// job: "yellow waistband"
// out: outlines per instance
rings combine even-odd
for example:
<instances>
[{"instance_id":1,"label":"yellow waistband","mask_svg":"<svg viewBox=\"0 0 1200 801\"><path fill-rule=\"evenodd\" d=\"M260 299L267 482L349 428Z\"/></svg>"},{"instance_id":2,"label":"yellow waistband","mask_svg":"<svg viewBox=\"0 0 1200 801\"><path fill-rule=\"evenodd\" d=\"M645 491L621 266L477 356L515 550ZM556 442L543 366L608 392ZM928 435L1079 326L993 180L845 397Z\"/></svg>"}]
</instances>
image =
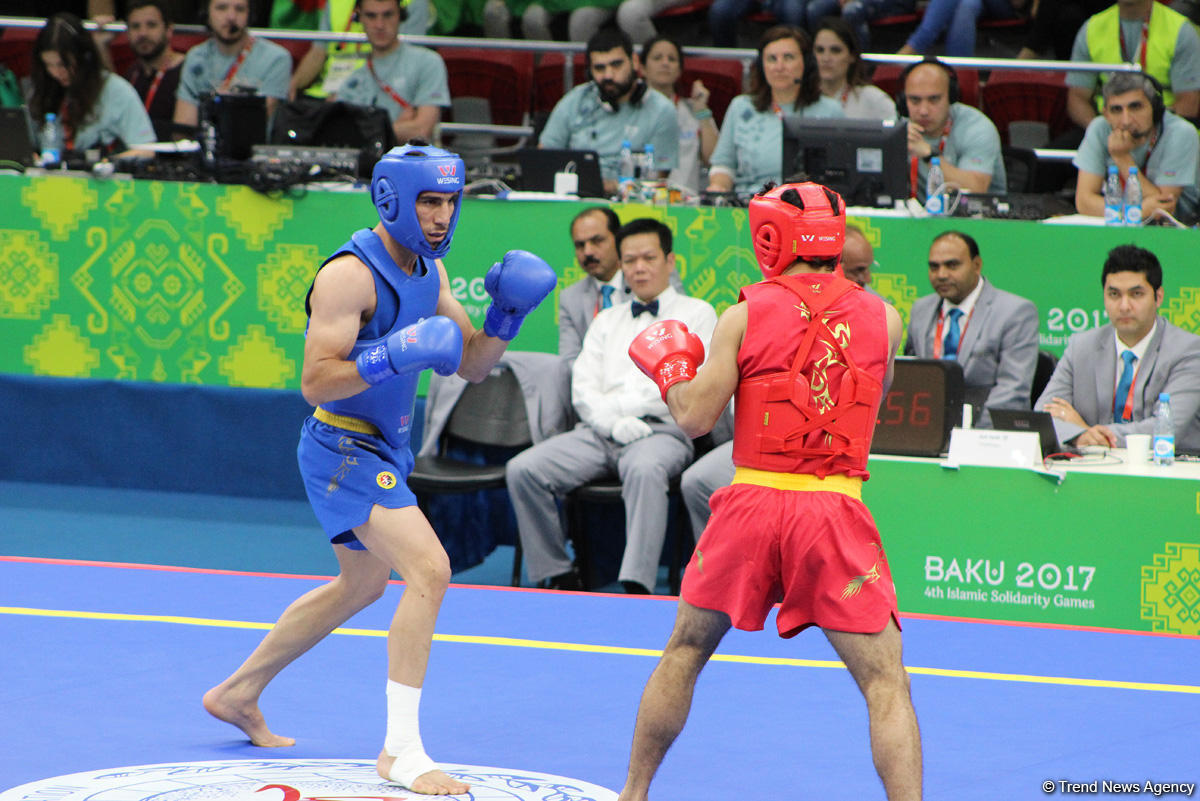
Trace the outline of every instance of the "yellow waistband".
<instances>
[{"instance_id":1,"label":"yellow waistband","mask_svg":"<svg viewBox=\"0 0 1200 801\"><path fill-rule=\"evenodd\" d=\"M319 406L313 410L313 417L318 420L327 424L357 433L374 436L381 436L380 432L377 427L366 421L352 417L334 414Z\"/></svg>"},{"instance_id":2,"label":"yellow waistband","mask_svg":"<svg viewBox=\"0 0 1200 801\"><path fill-rule=\"evenodd\" d=\"M838 492L861 501L862 478L847 476L843 474L831 474L822 479L812 475L775 472L740 466L736 466L732 484L749 484L784 490Z\"/></svg>"}]
</instances>

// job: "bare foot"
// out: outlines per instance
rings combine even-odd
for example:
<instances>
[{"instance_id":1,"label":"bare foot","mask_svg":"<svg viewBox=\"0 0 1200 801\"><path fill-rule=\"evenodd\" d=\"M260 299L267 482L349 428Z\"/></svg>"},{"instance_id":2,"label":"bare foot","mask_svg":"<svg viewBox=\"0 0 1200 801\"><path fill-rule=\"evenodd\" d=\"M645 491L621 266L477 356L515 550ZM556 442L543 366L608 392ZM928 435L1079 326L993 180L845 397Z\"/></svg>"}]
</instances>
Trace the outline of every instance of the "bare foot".
<instances>
[{"instance_id":1,"label":"bare foot","mask_svg":"<svg viewBox=\"0 0 1200 801\"><path fill-rule=\"evenodd\" d=\"M452 778L439 769L435 769L422 774L415 779L409 789L418 794L433 795L456 795L468 793L470 785ZM377 760L377 771L382 778L395 781L388 776L395 758L382 751Z\"/></svg>"},{"instance_id":2,"label":"bare foot","mask_svg":"<svg viewBox=\"0 0 1200 801\"><path fill-rule=\"evenodd\" d=\"M235 694L223 684L209 690L203 697L203 705L208 712L218 719L237 727L245 733L253 745L265 747L281 747L295 745L294 738L278 736L271 732L267 726L264 718L255 701L238 699Z\"/></svg>"}]
</instances>

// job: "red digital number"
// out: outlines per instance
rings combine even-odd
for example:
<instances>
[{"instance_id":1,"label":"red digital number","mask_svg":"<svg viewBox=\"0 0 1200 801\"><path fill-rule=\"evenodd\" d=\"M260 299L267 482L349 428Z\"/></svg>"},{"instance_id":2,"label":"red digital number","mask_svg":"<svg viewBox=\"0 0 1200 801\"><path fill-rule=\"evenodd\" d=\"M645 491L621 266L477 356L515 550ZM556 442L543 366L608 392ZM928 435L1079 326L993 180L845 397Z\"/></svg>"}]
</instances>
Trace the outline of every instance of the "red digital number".
<instances>
[{"instance_id":1,"label":"red digital number","mask_svg":"<svg viewBox=\"0 0 1200 801\"><path fill-rule=\"evenodd\" d=\"M914 426L926 426L930 424L932 415L930 405L932 394L928 392L918 392L913 394L912 403L912 407L910 417L910 424Z\"/></svg>"},{"instance_id":2,"label":"red digital number","mask_svg":"<svg viewBox=\"0 0 1200 801\"><path fill-rule=\"evenodd\" d=\"M886 425L895 425L901 423L904 419L905 415L903 405L904 394L899 391L888 392L885 402L885 407L888 413L879 423Z\"/></svg>"}]
</instances>

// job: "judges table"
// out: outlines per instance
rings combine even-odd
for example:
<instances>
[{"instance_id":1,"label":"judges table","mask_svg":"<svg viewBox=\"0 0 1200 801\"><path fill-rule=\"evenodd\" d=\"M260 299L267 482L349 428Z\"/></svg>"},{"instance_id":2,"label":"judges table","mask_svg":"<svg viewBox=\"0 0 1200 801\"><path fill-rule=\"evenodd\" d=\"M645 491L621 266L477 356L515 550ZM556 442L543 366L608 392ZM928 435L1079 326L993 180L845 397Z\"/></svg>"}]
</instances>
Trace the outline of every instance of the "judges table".
<instances>
[{"instance_id":1,"label":"judges table","mask_svg":"<svg viewBox=\"0 0 1200 801\"><path fill-rule=\"evenodd\" d=\"M131 458L107 420L134 421L168 439L182 430L216 432L243 411L238 398L254 396L243 415L282 440L294 442L295 418L289 406L285 429L262 409L264 390L279 390L297 402L305 323L304 298L318 264L356 230L377 220L363 189L312 188L269 198L245 186L95 179L85 174L0 175L0 372L15 381L53 382L56 401L52 422L39 420L39 409L10 409L8 458L0 458L0 479L72 481L112 485L104 462ZM937 461L874 457L866 495L881 527L904 612L1200 634L1199 477L1193 464L1136 474L1100 466L1072 468L1061 482L1027 471L969 467L951 471ZM1107 250L1133 241L1156 252L1165 269L1164 315L1182 327L1200 332L1200 276L1195 269L1196 231L1157 228L1127 229L990 220L909 218L862 211L851 215L876 248L873 288L895 305L906 320L914 299L930 292L926 265L929 242L948 228L967 232L979 242L987 279L1037 303L1042 348L1060 354L1069 334L1105 323L1099 273ZM570 220L589 203L466 199L446 266L452 291L479 326L489 300L483 288L483 274L508 249L532 249L560 270L560 289L581 277L568 234ZM674 232L676 266L687 291L722 310L737 301L739 289L757 278L745 209L616 205L621 220L652 215ZM145 470L146 486L162 489L211 487L211 478L229 471L218 448L199 458L178 458L166 468ZM512 348L551 352L557 349L556 294L531 314ZM146 409L98 408L96 381L163 392L138 393ZM246 472L240 494L273 496L281 485L299 489L298 476ZM217 421L191 395L220 392ZM80 470L72 442L85 442L97 461Z\"/></svg>"},{"instance_id":2,"label":"judges table","mask_svg":"<svg viewBox=\"0 0 1200 801\"><path fill-rule=\"evenodd\" d=\"M1200 633L1200 464L1178 462L1169 467L1127 466L1123 449L1085 457L1067 467L1053 467L1049 476L1030 470L974 466L948 467L944 460L872 455L864 495L881 533L903 612L980 619L1196 635Z\"/></svg>"}]
</instances>

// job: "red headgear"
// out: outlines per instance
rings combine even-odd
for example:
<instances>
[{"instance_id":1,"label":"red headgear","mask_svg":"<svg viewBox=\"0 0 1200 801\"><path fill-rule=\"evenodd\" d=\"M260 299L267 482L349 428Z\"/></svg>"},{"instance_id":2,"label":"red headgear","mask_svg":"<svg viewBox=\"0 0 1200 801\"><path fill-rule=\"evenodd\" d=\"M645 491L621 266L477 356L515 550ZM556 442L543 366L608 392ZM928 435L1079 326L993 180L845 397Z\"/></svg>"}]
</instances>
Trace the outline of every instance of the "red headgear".
<instances>
[{"instance_id":1,"label":"red headgear","mask_svg":"<svg viewBox=\"0 0 1200 801\"><path fill-rule=\"evenodd\" d=\"M798 259L806 260L838 258L837 271L840 275L845 226L845 203L839 194L818 183L807 183L785 184L755 196L749 203L749 218L755 254L764 276L770 279L780 274Z\"/></svg>"}]
</instances>

